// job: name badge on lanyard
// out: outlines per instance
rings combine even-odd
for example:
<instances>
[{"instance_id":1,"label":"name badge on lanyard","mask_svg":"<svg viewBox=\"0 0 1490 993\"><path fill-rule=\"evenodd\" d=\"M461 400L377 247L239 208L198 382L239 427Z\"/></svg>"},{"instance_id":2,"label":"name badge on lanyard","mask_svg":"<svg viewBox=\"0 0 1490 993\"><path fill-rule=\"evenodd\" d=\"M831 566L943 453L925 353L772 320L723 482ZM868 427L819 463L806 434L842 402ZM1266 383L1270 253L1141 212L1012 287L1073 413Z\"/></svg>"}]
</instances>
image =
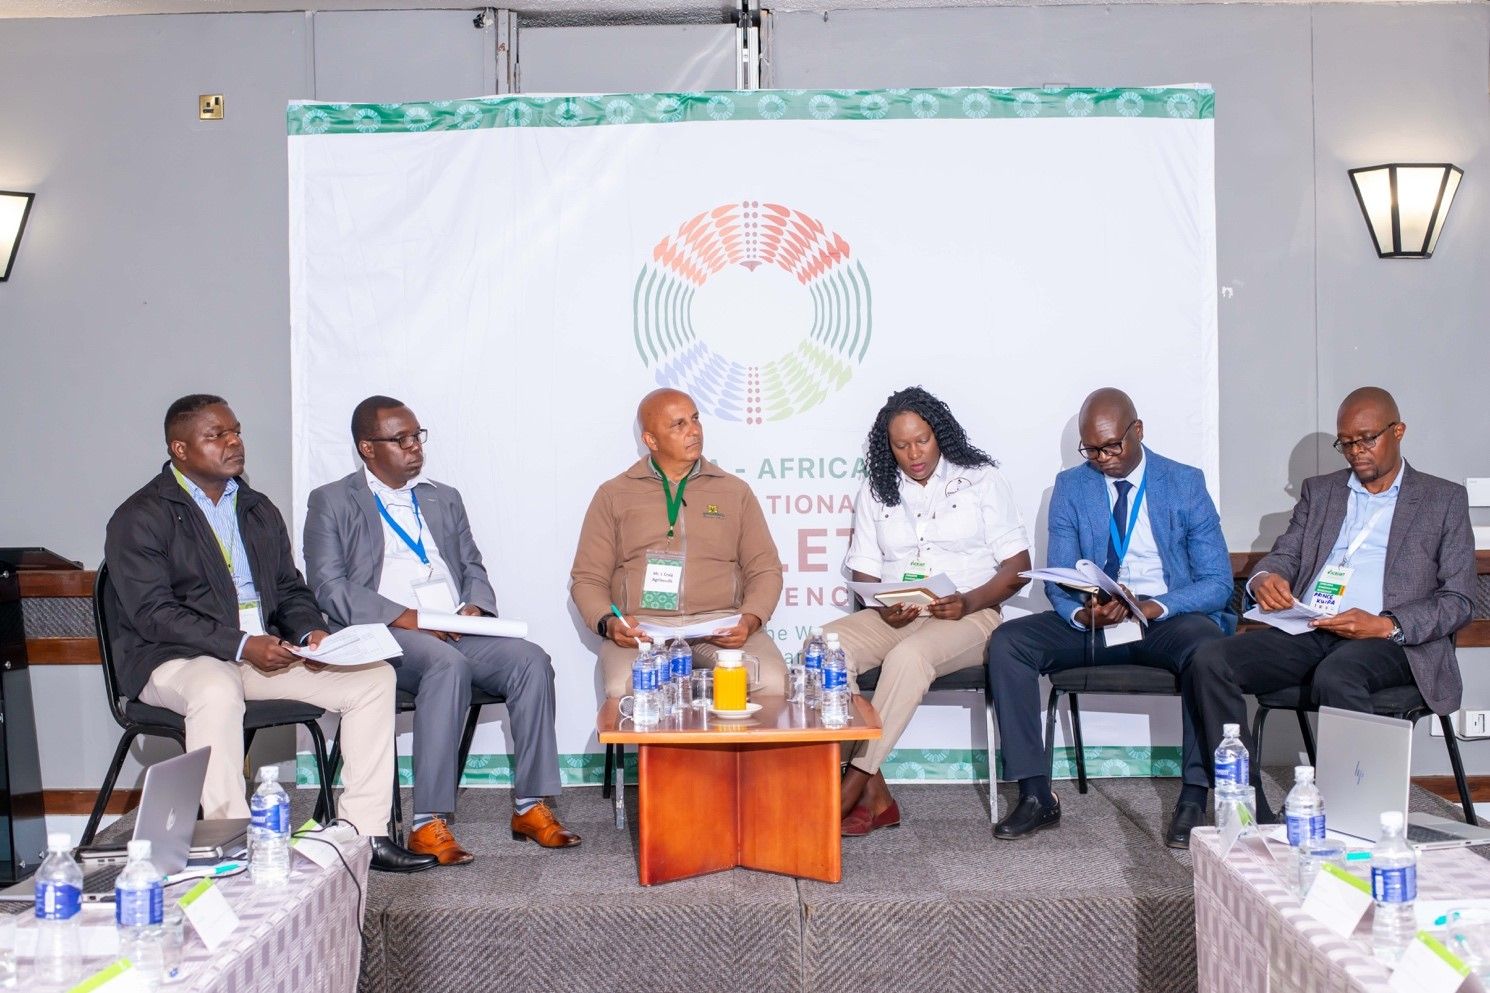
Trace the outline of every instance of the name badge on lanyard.
<instances>
[{"instance_id":1,"label":"name badge on lanyard","mask_svg":"<svg viewBox=\"0 0 1490 993\"><path fill-rule=\"evenodd\" d=\"M911 582L928 578L931 574L930 566L925 557L925 534L928 522L924 519L918 520L913 516L903 497L900 506L907 523L916 536L917 544L917 552L906 566L900 581ZM932 509L930 517L935 518L935 513Z\"/></svg>"},{"instance_id":2,"label":"name badge on lanyard","mask_svg":"<svg viewBox=\"0 0 1490 993\"><path fill-rule=\"evenodd\" d=\"M1391 505L1384 505L1375 512L1348 546L1342 561L1337 564L1327 564L1321 571L1316 579L1310 594L1310 606L1332 616L1338 612L1354 569L1349 563L1360 549Z\"/></svg>"},{"instance_id":3,"label":"name badge on lanyard","mask_svg":"<svg viewBox=\"0 0 1490 993\"><path fill-rule=\"evenodd\" d=\"M263 623L260 601L251 601L241 602L238 609L239 621L239 629L252 636L264 635L267 633Z\"/></svg>"},{"instance_id":4,"label":"name badge on lanyard","mask_svg":"<svg viewBox=\"0 0 1490 993\"><path fill-rule=\"evenodd\" d=\"M676 491L673 490L666 474L653 458L650 463L660 479L663 488L668 526L667 533L668 543L666 549L651 549L647 550L640 605L642 609L676 611L680 609L685 557L683 551L673 551L672 546L676 525L683 505L684 493L688 478L686 473L678 482Z\"/></svg>"}]
</instances>

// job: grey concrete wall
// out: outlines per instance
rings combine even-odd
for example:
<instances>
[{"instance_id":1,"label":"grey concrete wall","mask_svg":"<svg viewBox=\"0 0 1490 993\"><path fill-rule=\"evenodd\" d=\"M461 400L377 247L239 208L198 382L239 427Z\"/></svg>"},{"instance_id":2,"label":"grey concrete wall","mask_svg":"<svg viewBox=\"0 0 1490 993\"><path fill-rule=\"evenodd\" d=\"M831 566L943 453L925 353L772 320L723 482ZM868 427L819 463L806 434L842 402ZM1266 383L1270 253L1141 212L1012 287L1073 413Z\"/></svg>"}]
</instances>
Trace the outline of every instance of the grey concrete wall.
<instances>
[{"instance_id":1,"label":"grey concrete wall","mask_svg":"<svg viewBox=\"0 0 1490 993\"><path fill-rule=\"evenodd\" d=\"M1222 510L1231 548L1265 547L1283 526L1299 478L1335 464L1325 441L1339 395L1365 380L1397 391L1410 424L1407 453L1422 468L1451 477L1490 473L1490 442L1476 408L1490 340L1480 329L1490 304L1490 236L1483 171L1490 146L1490 7L1479 4L1383 5L1180 4L782 14L774 17L770 84L783 87L1212 82L1217 87L1217 205L1221 346ZM0 406L10 457L0 479L0 544L43 544L96 563L106 516L165 456L155 428L165 400L196 388L225 393L245 422L253 482L283 506L290 500L288 300L283 107L289 98L432 99L495 89L492 31L472 28L468 11L366 12L0 21L0 185L39 193L13 279L0 287L0 333L8 375ZM697 27L692 35L592 29L523 32L518 46L525 90L652 90L727 84L721 31ZM1426 263L1376 260L1344 174L1349 166L1416 157L1452 159L1467 173L1436 258ZM65 725L71 700L103 729L82 743L43 743L48 785L93 786L113 741L87 670L40 670L36 681L50 720ZM1490 706L1490 650L1462 653L1470 702ZM197 122L196 94L226 93L226 121ZM1415 759L1420 772L1442 770L1442 743L1421 741ZM1490 743L1465 745L1472 771L1490 772ZM1163 425L1149 425L1149 436L1162 447Z\"/></svg>"}]
</instances>

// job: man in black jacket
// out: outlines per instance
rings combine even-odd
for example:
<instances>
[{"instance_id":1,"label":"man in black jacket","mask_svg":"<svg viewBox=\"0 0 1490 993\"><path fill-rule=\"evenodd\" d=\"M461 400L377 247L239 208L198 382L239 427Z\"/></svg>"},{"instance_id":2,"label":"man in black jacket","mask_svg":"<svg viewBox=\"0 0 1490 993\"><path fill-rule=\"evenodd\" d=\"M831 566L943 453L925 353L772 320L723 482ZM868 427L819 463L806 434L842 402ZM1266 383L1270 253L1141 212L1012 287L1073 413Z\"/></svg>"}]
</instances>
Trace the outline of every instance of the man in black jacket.
<instances>
[{"instance_id":1,"label":"man in black jacket","mask_svg":"<svg viewBox=\"0 0 1490 993\"><path fill-rule=\"evenodd\" d=\"M246 700L291 699L340 713L344 761L342 813L373 845L373 869L407 872L430 867L436 860L409 852L386 837L394 760L395 677L386 662L356 667L329 667L302 659L289 650L292 645L317 645L326 635L322 615L294 564L284 520L269 500L243 483L244 449L240 424L222 397L194 394L175 401L165 416L165 435L170 459L159 475L123 502L108 524L104 551L109 570L113 643L120 688L125 695L184 715L188 749L212 747L201 806L207 818L246 817L242 724Z\"/></svg>"}]
</instances>

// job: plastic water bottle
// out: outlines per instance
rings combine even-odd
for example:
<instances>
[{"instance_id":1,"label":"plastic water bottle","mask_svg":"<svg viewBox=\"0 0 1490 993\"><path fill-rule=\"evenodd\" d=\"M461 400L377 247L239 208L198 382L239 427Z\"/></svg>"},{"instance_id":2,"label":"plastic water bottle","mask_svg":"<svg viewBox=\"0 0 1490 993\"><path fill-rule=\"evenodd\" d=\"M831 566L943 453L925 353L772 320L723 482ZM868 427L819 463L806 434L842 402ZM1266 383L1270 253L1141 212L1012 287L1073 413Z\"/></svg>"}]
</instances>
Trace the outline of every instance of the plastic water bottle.
<instances>
[{"instance_id":1,"label":"plastic water bottle","mask_svg":"<svg viewBox=\"0 0 1490 993\"><path fill-rule=\"evenodd\" d=\"M115 889L115 914L120 956L129 960L140 974L147 988L154 989L164 980L163 913L163 881L160 873L151 861L151 842L147 840L133 840L128 843L128 863L117 878Z\"/></svg>"},{"instance_id":2,"label":"plastic water bottle","mask_svg":"<svg viewBox=\"0 0 1490 993\"><path fill-rule=\"evenodd\" d=\"M290 833L290 816L288 796L277 780L278 768L272 765L261 767L258 776L259 785L250 799L250 842L251 850L250 873L255 885L282 885L288 880L290 869L289 839Z\"/></svg>"},{"instance_id":3,"label":"plastic water bottle","mask_svg":"<svg viewBox=\"0 0 1490 993\"><path fill-rule=\"evenodd\" d=\"M638 727L655 727L660 719L660 704L658 696L658 666L649 641L639 639L637 656L633 664L632 682L633 688L633 702L632 721Z\"/></svg>"},{"instance_id":4,"label":"plastic water bottle","mask_svg":"<svg viewBox=\"0 0 1490 993\"><path fill-rule=\"evenodd\" d=\"M826 646L822 627L816 626L812 628L803 650L804 684L804 696L807 706L814 709L820 706L822 688L823 662Z\"/></svg>"},{"instance_id":5,"label":"plastic water bottle","mask_svg":"<svg viewBox=\"0 0 1490 993\"><path fill-rule=\"evenodd\" d=\"M822 674L821 719L825 727L842 728L849 722L849 693L847 683L847 661L837 633L826 635L826 650L822 660Z\"/></svg>"},{"instance_id":6,"label":"plastic water bottle","mask_svg":"<svg viewBox=\"0 0 1490 993\"><path fill-rule=\"evenodd\" d=\"M1240 728L1238 724L1224 724L1223 738L1214 755L1214 819L1218 829L1223 829L1238 806L1245 807L1255 824L1255 795L1250 784L1250 770L1249 755L1239 736Z\"/></svg>"},{"instance_id":7,"label":"plastic water bottle","mask_svg":"<svg viewBox=\"0 0 1490 993\"><path fill-rule=\"evenodd\" d=\"M691 706L692 649L688 642L680 637L676 637L669 643L668 652L670 679L673 689L669 702L672 714L681 714Z\"/></svg>"},{"instance_id":8,"label":"plastic water bottle","mask_svg":"<svg viewBox=\"0 0 1490 993\"><path fill-rule=\"evenodd\" d=\"M1417 925L1414 905L1417 893L1415 853L1405 840L1403 812L1395 811L1383 812L1380 817L1381 837L1372 849L1371 866L1372 895L1375 902L1372 936L1372 949L1375 956L1389 963L1396 963L1416 935Z\"/></svg>"},{"instance_id":9,"label":"plastic water bottle","mask_svg":"<svg viewBox=\"0 0 1490 993\"><path fill-rule=\"evenodd\" d=\"M1295 858L1295 866L1300 896L1305 895L1317 872L1311 857L1312 848L1326 840L1326 821L1323 797L1314 782L1313 766L1301 765L1295 767L1295 783L1285 799L1284 810L1288 841Z\"/></svg>"},{"instance_id":10,"label":"plastic water bottle","mask_svg":"<svg viewBox=\"0 0 1490 993\"><path fill-rule=\"evenodd\" d=\"M35 960L36 975L43 983L69 985L82 978L81 927L81 894L83 878L81 869L71 854L70 836L65 833L50 833L48 837L48 855L35 875L35 914L38 933Z\"/></svg>"}]
</instances>

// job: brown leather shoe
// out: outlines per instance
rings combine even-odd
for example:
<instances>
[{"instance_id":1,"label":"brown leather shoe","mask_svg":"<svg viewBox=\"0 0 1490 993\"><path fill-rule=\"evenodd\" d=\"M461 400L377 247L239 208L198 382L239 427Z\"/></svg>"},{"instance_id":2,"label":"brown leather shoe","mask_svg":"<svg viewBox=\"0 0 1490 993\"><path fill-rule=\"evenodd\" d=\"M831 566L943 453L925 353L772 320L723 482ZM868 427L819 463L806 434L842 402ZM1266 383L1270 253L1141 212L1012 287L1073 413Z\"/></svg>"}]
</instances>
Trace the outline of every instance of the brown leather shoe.
<instances>
[{"instance_id":1,"label":"brown leather shoe","mask_svg":"<svg viewBox=\"0 0 1490 993\"><path fill-rule=\"evenodd\" d=\"M859 837L864 836L877 829L885 827L896 827L900 825L901 819L898 803L892 799L889 806L876 815L872 815L866 805L862 804L856 806L847 817L843 818L841 824L841 834L845 837Z\"/></svg>"},{"instance_id":2,"label":"brown leather shoe","mask_svg":"<svg viewBox=\"0 0 1490 993\"><path fill-rule=\"evenodd\" d=\"M514 814L511 820L512 838L517 841L530 838L545 848L565 848L579 845L581 841L580 837L564 828L557 820L546 804L539 802L523 815Z\"/></svg>"},{"instance_id":3,"label":"brown leather shoe","mask_svg":"<svg viewBox=\"0 0 1490 993\"><path fill-rule=\"evenodd\" d=\"M407 849L418 854L426 854L435 856L441 865L452 865L465 864L473 861L474 856L463 849L453 836L443 818L435 818L410 833Z\"/></svg>"}]
</instances>

